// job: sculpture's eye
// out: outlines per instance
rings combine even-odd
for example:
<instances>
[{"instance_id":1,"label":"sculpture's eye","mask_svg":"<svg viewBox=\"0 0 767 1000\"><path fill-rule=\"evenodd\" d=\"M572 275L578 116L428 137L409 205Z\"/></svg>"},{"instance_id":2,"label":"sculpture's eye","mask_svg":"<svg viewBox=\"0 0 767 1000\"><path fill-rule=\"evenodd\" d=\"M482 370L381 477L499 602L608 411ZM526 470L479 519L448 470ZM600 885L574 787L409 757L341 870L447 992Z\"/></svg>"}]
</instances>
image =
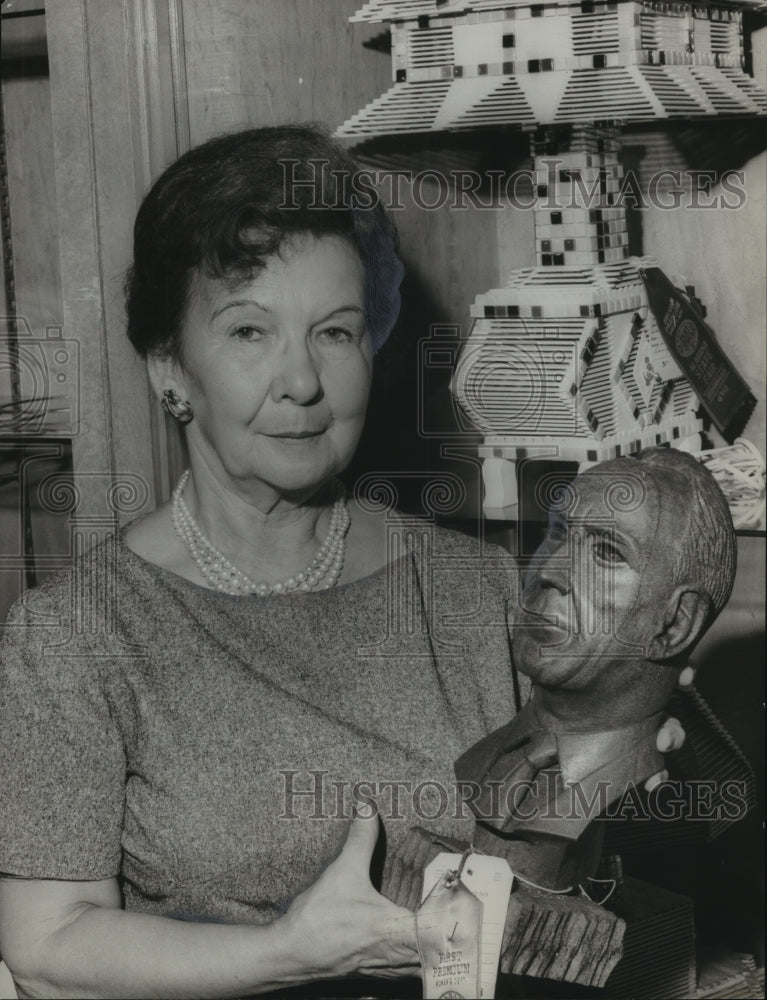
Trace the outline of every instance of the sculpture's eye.
<instances>
[{"instance_id":1,"label":"sculpture's eye","mask_svg":"<svg viewBox=\"0 0 767 1000\"><path fill-rule=\"evenodd\" d=\"M622 563L626 561L623 553L620 548L609 535L594 533L589 533L589 539L592 552L596 560L602 564L611 565Z\"/></svg>"}]
</instances>

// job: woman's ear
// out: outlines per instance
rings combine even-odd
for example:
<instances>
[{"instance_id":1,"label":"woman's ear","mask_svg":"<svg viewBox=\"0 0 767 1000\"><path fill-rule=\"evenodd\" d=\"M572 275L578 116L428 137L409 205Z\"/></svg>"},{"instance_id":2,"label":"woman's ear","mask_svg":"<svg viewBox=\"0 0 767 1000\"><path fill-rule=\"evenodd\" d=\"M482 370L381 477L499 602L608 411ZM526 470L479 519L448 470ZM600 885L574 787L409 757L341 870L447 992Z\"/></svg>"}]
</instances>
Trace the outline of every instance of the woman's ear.
<instances>
[{"instance_id":1,"label":"woman's ear","mask_svg":"<svg viewBox=\"0 0 767 1000\"><path fill-rule=\"evenodd\" d=\"M152 352L147 357L147 366L148 374L153 391L158 399L162 399L164 391L169 388L173 388L182 396L179 376L178 363L168 355Z\"/></svg>"},{"instance_id":2,"label":"woman's ear","mask_svg":"<svg viewBox=\"0 0 767 1000\"><path fill-rule=\"evenodd\" d=\"M667 661L677 657L693 646L705 631L711 609L711 601L709 595L704 591L684 586L676 588L669 599L661 631L649 642L648 659L655 661Z\"/></svg>"}]
</instances>

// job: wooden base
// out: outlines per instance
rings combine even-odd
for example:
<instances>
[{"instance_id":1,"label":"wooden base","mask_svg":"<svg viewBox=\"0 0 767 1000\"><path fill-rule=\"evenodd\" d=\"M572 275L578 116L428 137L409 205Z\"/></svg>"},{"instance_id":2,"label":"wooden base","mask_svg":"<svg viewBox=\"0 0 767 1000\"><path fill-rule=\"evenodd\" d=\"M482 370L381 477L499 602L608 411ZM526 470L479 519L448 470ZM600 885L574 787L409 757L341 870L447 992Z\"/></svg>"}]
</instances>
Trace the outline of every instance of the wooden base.
<instances>
[{"instance_id":1,"label":"wooden base","mask_svg":"<svg viewBox=\"0 0 767 1000\"><path fill-rule=\"evenodd\" d=\"M517 883L510 898L501 956L502 972L560 980L586 986L602 987L621 957L625 921L582 896L557 895ZM399 905L414 910L420 903L423 884L423 868L442 851L463 851L466 845L454 841L440 840L421 828L412 828L389 868L381 892Z\"/></svg>"},{"instance_id":2,"label":"wooden base","mask_svg":"<svg viewBox=\"0 0 767 1000\"><path fill-rule=\"evenodd\" d=\"M509 902L501 961L501 972L556 980L587 986L603 987L611 973L622 957L622 945L626 924L621 918L584 897L555 895L526 886L518 885Z\"/></svg>"}]
</instances>

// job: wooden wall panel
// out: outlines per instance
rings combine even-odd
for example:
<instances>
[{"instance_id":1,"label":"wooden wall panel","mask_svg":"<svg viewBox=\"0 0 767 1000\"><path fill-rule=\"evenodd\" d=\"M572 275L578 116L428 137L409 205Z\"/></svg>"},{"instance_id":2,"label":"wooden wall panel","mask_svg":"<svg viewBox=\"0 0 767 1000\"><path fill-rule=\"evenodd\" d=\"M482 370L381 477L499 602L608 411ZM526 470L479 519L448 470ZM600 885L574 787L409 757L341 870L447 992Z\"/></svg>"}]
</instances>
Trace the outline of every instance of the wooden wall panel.
<instances>
[{"instance_id":1,"label":"wooden wall panel","mask_svg":"<svg viewBox=\"0 0 767 1000\"><path fill-rule=\"evenodd\" d=\"M45 75L7 76L3 81L3 90L9 194L14 256L15 293L18 316L27 321L35 338L44 338L46 326L61 324L61 285L59 275L58 244L49 86Z\"/></svg>"},{"instance_id":2,"label":"wooden wall panel","mask_svg":"<svg viewBox=\"0 0 767 1000\"><path fill-rule=\"evenodd\" d=\"M65 335L76 338L80 346L80 425L73 441L73 459L83 500L81 513L112 515L103 482L123 474L143 480L147 497L143 508L123 509L123 519L128 519L168 495L173 453L159 409L150 393L146 370L126 338L122 286L130 261L133 221L138 204L153 177L179 153L188 136L182 103L176 100L184 75L176 72L174 0L63 0L47 9L57 217Z\"/></svg>"},{"instance_id":3,"label":"wooden wall panel","mask_svg":"<svg viewBox=\"0 0 767 1000\"><path fill-rule=\"evenodd\" d=\"M359 5L356 0L240 0L224 4L213 4L204 0L183 0L191 136L193 144L236 126L278 124L287 121L316 121L335 126L382 92L391 82L390 58L385 54L364 48L362 43L380 33L380 26L350 25L347 20Z\"/></svg>"},{"instance_id":4,"label":"wooden wall panel","mask_svg":"<svg viewBox=\"0 0 767 1000\"><path fill-rule=\"evenodd\" d=\"M76 472L83 472L79 486L82 491L84 509L92 514L108 512L106 498L91 492L93 474L109 474L114 466L109 376L106 361L102 290L100 282L98 224L92 156L94 140L90 117L92 91L88 62L88 41L85 9L82 4L70 2L49 9L46 16L49 44L57 212L63 304L62 316L65 336L76 339L80 345L79 402L81 422L73 442L73 455Z\"/></svg>"}]
</instances>

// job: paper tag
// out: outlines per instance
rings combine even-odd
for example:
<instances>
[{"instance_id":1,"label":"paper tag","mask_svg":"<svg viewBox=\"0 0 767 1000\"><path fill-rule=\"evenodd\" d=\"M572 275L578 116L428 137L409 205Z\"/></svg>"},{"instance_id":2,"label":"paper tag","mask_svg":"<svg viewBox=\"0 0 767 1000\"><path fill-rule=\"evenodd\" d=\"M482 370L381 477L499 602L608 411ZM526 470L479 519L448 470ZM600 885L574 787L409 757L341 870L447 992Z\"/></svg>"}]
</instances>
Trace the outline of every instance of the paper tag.
<instances>
[{"instance_id":1,"label":"paper tag","mask_svg":"<svg viewBox=\"0 0 767 1000\"><path fill-rule=\"evenodd\" d=\"M456 870L447 870L436 882L416 912L416 930L419 955L423 972L423 997L427 1000L440 1000L444 998L471 998L479 996L480 971L480 930L483 904L465 885ZM457 854L459 864L462 856Z\"/></svg>"},{"instance_id":2,"label":"paper tag","mask_svg":"<svg viewBox=\"0 0 767 1000\"><path fill-rule=\"evenodd\" d=\"M447 873L458 870L463 862L460 880L476 897L482 905L479 933L480 956L479 989L471 995L487 1000L494 995L509 899L513 882L513 874L507 861L502 858L472 853L464 862L462 854L444 852L437 856L424 870L424 900ZM432 995L424 992L424 997Z\"/></svg>"}]
</instances>

